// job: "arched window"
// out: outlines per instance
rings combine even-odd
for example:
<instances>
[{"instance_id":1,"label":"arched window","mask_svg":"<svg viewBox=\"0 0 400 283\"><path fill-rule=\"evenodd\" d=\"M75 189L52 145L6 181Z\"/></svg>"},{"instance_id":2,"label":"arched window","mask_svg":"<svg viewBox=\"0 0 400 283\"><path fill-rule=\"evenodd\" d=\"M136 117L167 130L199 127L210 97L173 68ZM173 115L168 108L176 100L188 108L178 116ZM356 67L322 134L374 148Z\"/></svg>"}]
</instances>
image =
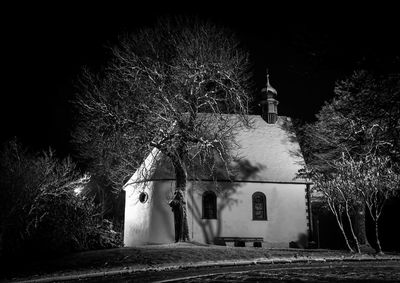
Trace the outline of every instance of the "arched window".
<instances>
[{"instance_id":1,"label":"arched window","mask_svg":"<svg viewBox=\"0 0 400 283\"><path fill-rule=\"evenodd\" d=\"M253 194L252 198L253 216L253 220L267 220L266 200L265 194L264 194L260 192L257 192Z\"/></svg>"},{"instance_id":2,"label":"arched window","mask_svg":"<svg viewBox=\"0 0 400 283\"><path fill-rule=\"evenodd\" d=\"M202 200L203 215L203 219L217 219L217 198L215 193L211 191L208 191L203 193Z\"/></svg>"}]
</instances>

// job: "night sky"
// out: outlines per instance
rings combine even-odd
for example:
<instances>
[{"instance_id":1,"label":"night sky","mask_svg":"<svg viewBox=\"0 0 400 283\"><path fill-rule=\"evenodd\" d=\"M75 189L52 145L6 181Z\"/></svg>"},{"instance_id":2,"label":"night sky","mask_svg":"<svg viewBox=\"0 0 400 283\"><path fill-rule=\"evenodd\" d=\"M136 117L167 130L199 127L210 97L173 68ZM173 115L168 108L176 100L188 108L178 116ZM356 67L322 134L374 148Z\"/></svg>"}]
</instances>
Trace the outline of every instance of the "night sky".
<instances>
[{"instance_id":1,"label":"night sky","mask_svg":"<svg viewBox=\"0 0 400 283\"><path fill-rule=\"evenodd\" d=\"M5 49L2 53L2 64L4 84L1 93L1 141L17 135L23 143L35 149L53 147L61 156L72 152L69 144L70 132L73 127L71 108L69 102L74 92L74 82L83 66L98 67L108 58L105 46L116 42L118 34L132 31L155 22L159 16L173 15L196 16L216 22L234 30L250 53L253 64L257 86L260 90L265 82L265 69L269 68L271 84L278 90L279 114L311 121L325 100L332 98L335 80L346 78L355 68L367 67L379 71L395 70L396 66L392 64L394 58L400 59L399 26L396 7L372 6L350 6L339 2L325 3L317 7L303 6L286 3L286 7L259 6L253 8L248 1L237 4L233 1L218 5L211 3L195 2L190 7L184 5L160 6L155 2L140 6L116 4L88 5L69 4L25 6L21 3L13 7L4 7L3 12L7 19L3 25L2 44Z\"/></svg>"}]
</instances>

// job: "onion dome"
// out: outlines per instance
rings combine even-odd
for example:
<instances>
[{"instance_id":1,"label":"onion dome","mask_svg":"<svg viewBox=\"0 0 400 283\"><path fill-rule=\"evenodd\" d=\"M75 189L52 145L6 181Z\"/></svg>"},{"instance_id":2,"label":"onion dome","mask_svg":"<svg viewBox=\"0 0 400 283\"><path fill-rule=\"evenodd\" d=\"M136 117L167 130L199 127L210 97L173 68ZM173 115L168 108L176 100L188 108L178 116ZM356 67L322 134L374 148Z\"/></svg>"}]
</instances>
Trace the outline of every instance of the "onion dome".
<instances>
[{"instance_id":1,"label":"onion dome","mask_svg":"<svg viewBox=\"0 0 400 283\"><path fill-rule=\"evenodd\" d=\"M267 80L266 87L262 88L261 91L263 93L267 93L265 94L271 93L275 95L276 97L277 93L276 89L272 87L269 81L269 75L267 72Z\"/></svg>"},{"instance_id":2,"label":"onion dome","mask_svg":"<svg viewBox=\"0 0 400 283\"><path fill-rule=\"evenodd\" d=\"M276 89L272 87L269 81L269 77L268 70L267 71L267 80L266 87L262 88L261 93L261 99L259 104L261 107L262 112L262 116L267 123L272 124L276 123L276 122L278 118L278 109L277 107L279 103L276 99L277 93Z\"/></svg>"}]
</instances>

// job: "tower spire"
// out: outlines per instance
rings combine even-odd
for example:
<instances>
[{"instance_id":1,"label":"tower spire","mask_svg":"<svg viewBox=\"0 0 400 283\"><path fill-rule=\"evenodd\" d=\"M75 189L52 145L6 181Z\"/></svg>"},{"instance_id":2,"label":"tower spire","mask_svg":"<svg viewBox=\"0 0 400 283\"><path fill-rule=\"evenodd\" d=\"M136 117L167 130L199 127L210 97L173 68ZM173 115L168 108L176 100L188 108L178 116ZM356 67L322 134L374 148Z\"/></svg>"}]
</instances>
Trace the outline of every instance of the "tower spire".
<instances>
[{"instance_id":1,"label":"tower spire","mask_svg":"<svg viewBox=\"0 0 400 283\"><path fill-rule=\"evenodd\" d=\"M278 115L277 106L279 103L277 99L276 101L277 93L276 89L271 86L269 79L269 75L268 68L266 70L266 74L267 78L266 87L262 88L261 93L261 99L260 104L262 108L262 116L267 122L268 123L272 124L276 123Z\"/></svg>"}]
</instances>

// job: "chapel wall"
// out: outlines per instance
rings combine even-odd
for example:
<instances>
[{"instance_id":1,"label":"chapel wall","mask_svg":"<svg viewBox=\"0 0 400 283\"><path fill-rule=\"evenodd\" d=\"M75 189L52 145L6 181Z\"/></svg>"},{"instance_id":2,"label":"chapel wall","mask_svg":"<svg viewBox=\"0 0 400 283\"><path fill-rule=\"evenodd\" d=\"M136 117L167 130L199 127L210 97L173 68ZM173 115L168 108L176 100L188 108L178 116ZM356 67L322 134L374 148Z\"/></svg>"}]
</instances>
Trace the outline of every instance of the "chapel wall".
<instances>
[{"instance_id":1,"label":"chapel wall","mask_svg":"<svg viewBox=\"0 0 400 283\"><path fill-rule=\"evenodd\" d=\"M234 189L228 199L219 197L217 199L218 219L196 219L199 217L194 217L195 221L193 227L194 240L200 242L211 242L214 237L224 236L227 237L263 237L265 245L273 247L289 247L289 242L304 242L307 238L306 197L305 184L283 184L261 183L233 183ZM256 192L261 192L265 194L266 200L267 220L253 220L252 195ZM200 209L202 205L202 199L201 195L203 190L194 193L193 200Z\"/></svg>"}]
</instances>

